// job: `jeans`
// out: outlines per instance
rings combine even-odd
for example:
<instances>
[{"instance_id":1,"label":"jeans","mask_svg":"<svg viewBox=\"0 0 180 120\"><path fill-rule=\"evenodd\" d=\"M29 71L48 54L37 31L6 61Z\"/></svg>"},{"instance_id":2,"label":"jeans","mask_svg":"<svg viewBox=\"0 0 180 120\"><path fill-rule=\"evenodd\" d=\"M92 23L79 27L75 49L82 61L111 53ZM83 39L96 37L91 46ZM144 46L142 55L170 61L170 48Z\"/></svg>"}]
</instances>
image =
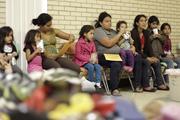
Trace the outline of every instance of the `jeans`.
<instances>
[{"instance_id":1,"label":"jeans","mask_svg":"<svg viewBox=\"0 0 180 120\"><path fill-rule=\"evenodd\" d=\"M156 62L158 63L154 63L150 65L153 67L155 73L155 77L156 77L155 81L157 84L157 86L159 86L163 84L164 84L163 81L163 77L161 71L161 66L160 62Z\"/></svg>"},{"instance_id":2,"label":"jeans","mask_svg":"<svg viewBox=\"0 0 180 120\"><path fill-rule=\"evenodd\" d=\"M100 83L101 81L101 66L98 64L94 64L88 63L83 66L83 67L87 69L88 71L88 78L87 79L92 82ZM94 78L94 72L95 74L95 81Z\"/></svg>"},{"instance_id":3,"label":"jeans","mask_svg":"<svg viewBox=\"0 0 180 120\"><path fill-rule=\"evenodd\" d=\"M162 58L161 61L166 63L167 64L167 68L170 69L170 68L174 68L174 61L168 58Z\"/></svg>"},{"instance_id":4,"label":"jeans","mask_svg":"<svg viewBox=\"0 0 180 120\"><path fill-rule=\"evenodd\" d=\"M176 57L178 58L175 58L174 62L177 64L177 68L180 68L180 57Z\"/></svg>"},{"instance_id":5,"label":"jeans","mask_svg":"<svg viewBox=\"0 0 180 120\"><path fill-rule=\"evenodd\" d=\"M139 55L141 54L137 54L135 57L135 63L133 72L134 74L134 83L135 87L143 87L143 88L151 86L149 84L149 78L148 73L150 66L149 62L145 59L141 57L143 56Z\"/></svg>"},{"instance_id":6,"label":"jeans","mask_svg":"<svg viewBox=\"0 0 180 120\"><path fill-rule=\"evenodd\" d=\"M180 68L180 58L178 57L173 60L168 58L163 58L161 59L163 63L164 61L167 65L167 67L168 69L176 67L174 65L175 62L177 64L177 68Z\"/></svg>"}]
</instances>

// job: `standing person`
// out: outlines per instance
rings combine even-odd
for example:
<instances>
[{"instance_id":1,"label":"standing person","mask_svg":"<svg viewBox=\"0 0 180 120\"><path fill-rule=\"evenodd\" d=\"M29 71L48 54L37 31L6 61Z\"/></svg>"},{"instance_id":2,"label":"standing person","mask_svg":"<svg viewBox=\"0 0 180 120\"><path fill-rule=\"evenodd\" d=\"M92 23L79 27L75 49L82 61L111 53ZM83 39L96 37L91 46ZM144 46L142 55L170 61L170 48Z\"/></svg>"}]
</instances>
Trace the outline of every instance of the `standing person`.
<instances>
[{"instance_id":1,"label":"standing person","mask_svg":"<svg viewBox=\"0 0 180 120\"><path fill-rule=\"evenodd\" d=\"M69 60L65 58L60 57L59 52L56 47L57 41L56 42L56 37L67 40L71 40L73 43L74 39L74 35L66 33L58 29L52 27L52 19L53 19L50 15L46 13L43 13L39 15L38 18L32 20L32 23L35 25L39 26L39 29L37 29L41 32L41 36L44 42L44 49L45 47L44 55L42 63L44 69L57 68L61 67L64 68L70 69L77 72L78 73L80 73L80 67L76 64Z\"/></svg>"},{"instance_id":2,"label":"standing person","mask_svg":"<svg viewBox=\"0 0 180 120\"><path fill-rule=\"evenodd\" d=\"M97 23L96 21L95 29L96 27L94 36L97 50L99 62L99 64L103 66L111 68L110 69L110 79L109 86L111 91L113 95L119 95L120 93L118 89L119 81L119 75L122 67L122 63L117 61L107 61L104 56L104 53L108 53L119 54L120 50L120 47L116 44L122 39L120 39L124 33L120 32L118 33L117 34L115 30L111 29L111 15L106 12L101 12L98 19Z\"/></svg>"},{"instance_id":3,"label":"standing person","mask_svg":"<svg viewBox=\"0 0 180 120\"><path fill-rule=\"evenodd\" d=\"M98 88L101 88L100 81L101 83L101 67L98 63L97 55L95 46L94 41L94 27L90 25L84 25L81 29L79 33L79 38L77 43L76 44L75 53L74 62L82 67L86 68L88 72L88 76L87 79L92 82L96 82L95 83ZM94 77L95 74L95 79Z\"/></svg>"},{"instance_id":4,"label":"standing person","mask_svg":"<svg viewBox=\"0 0 180 120\"><path fill-rule=\"evenodd\" d=\"M119 45L121 49L120 52L121 57L123 61L122 60L123 65L123 69L128 72L132 72L134 67L134 54L136 53L132 53L134 52L130 49L135 46L133 46L134 41L130 35L130 34L127 30L127 22L123 21L118 21L118 23L116 25L116 30L117 32L121 31L126 33L123 35L123 39L119 41L118 45Z\"/></svg>"},{"instance_id":5,"label":"standing person","mask_svg":"<svg viewBox=\"0 0 180 120\"><path fill-rule=\"evenodd\" d=\"M171 27L169 23L163 23L161 26L162 35L165 37L163 37L164 39L163 50L165 54L165 55L162 59L163 62L167 63L169 69L170 68L174 68L175 67L174 65L174 61L177 65L177 68L180 68L180 59L179 57L175 57L173 53L172 52L172 45L170 37L171 31Z\"/></svg>"},{"instance_id":6,"label":"standing person","mask_svg":"<svg viewBox=\"0 0 180 120\"><path fill-rule=\"evenodd\" d=\"M148 71L148 69L149 71L151 64L154 69L156 77L157 87L160 90L166 90L170 89L165 85L164 86L163 79L161 73L161 66L159 60L154 56L153 52L149 39L149 33L146 29L147 24L146 23L147 19L145 15L142 14L138 15L137 15L134 20L134 27L131 32L132 37L134 41L135 49L136 47L136 52L142 56L142 65L146 67L143 67L147 69L143 70L142 71L142 72L137 73L139 77L140 76L141 76L142 84L144 91L154 92L156 90L153 88L151 88L149 84ZM137 71L139 66L135 66L137 67L136 69ZM139 81L137 82L140 84L141 81Z\"/></svg>"},{"instance_id":7,"label":"standing person","mask_svg":"<svg viewBox=\"0 0 180 120\"><path fill-rule=\"evenodd\" d=\"M41 34L39 30L35 30L31 29L33 30L29 30L26 35L25 40L24 42L25 46L23 50L25 52L27 61L28 62L28 66L27 70L29 73L32 72L37 71L41 71L43 70L42 65L42 59L41 54L42 48L38 47L37 46L41 39Z\"/></svg>"}]
</instances>

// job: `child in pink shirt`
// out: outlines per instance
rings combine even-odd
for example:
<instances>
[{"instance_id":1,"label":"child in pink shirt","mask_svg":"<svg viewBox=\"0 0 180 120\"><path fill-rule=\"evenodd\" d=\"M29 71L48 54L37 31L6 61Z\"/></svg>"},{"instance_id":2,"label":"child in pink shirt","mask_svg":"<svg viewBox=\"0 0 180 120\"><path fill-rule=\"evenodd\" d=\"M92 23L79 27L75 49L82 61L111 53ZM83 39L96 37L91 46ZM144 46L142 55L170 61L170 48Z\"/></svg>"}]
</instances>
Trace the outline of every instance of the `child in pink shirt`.
<instances>
[{"instance_id":1,"label":"child in pink shirt","mask_svg":"<svg viewBox=\"0 0 180 120\"><path fill-rule=\"evenodd\" d=\"M94 27L90 25L84 25L81 29L79 34L80 36L77 43L76 44L76 48L75 53L74 62L82 67L86 68L88 72L88 76L87 79L92 82L95 82L97 87L101 88L100 84L101 80L101 67L98 63L98 61L96 51L95 45L93 40L94 36Z\"/></svg>"},{"instance_id":2,"label":"child in pink shirt","mask_svg":"<svg viewBox=\"0 0 180 120\"><path fill-rule=\"evenodd\" d=\"M26 55L26 60L27 58L28 65L27 69L29 73L32 72L37 71L41 71L43 70L42 65L42 58L41 56L42 48L38 47L38 43L40 42L41 36L40 31L36 30L33 30L33 29L29 31L26 35L25 42L24 40L25 46L24 51Z\"/></svg>"}]
</instances>

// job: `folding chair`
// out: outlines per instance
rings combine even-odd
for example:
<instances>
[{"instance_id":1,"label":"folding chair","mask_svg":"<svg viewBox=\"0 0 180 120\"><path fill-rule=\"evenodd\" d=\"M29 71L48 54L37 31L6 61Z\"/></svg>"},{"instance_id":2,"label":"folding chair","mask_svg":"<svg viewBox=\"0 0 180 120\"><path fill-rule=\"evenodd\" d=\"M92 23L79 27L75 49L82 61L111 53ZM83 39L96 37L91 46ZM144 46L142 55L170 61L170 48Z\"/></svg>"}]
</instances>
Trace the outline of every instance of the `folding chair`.
<instances>
[{"instance_id":1,"label":"folding chair","mask_svg":"<svg viewBox=\"0 0 180 120\"><path fill-rule=\"evenodd\" d=\"M102 66L102 80L106 93L109 95L112 93L110 92L107 80L107 75L106 77L107 73L106 75L106 70L104 70L108 68L103 68Z\"/></svg>"},{"instance_id":2,"label":"folding chair","mask_svg":"<svg viewBox=\"0 0 180 120\"><path fill-rule=\"evenodd\" d=\"M131 74L133 73L129 73L124 70L122 70L120 77L121 79L123 75L126 75L128 79L131 86L132 91L134 92L135 90L131 77Z\"/></svg>"},{"instance_id":3,"label":"folding chair","mask_svg":"<svg viewBox=\"0 0 180 120\"><path fill-rule=\"evenodd\" d=\"M126 75L126 79L127 77L129 81L131 86L132 91L136 91L135 90L131 77L131 73L127 73L127 72L123 70L120 74L120 78L122 78L123 75ZM109 80L106 78L109 78L109 68L105 67L103 67L104 69L104 74L105 78L104 76L105 80L105 81ZM106 83L107 85L108 87L108 84ZM108 89L109 89L110 88L108 88Z\"/></svg>"},{"instance_id":4,"label":"folding chair","mask_svg":"<svg viewBox=\"0 0 180 120\"><path fill-rule=\"evenodd\" d=\"M153 83L155 83L156 77L155 72L153 67L151 65L150 69L152 76L151 76L153 80ZM164 85L168 86L167 85L167 84L162 73L161 71L161 73L162 78ZM164 69L163 71L165 71ZM165 67L165 69L166 69L166 68Z\"/></svg>"}]
</instances>

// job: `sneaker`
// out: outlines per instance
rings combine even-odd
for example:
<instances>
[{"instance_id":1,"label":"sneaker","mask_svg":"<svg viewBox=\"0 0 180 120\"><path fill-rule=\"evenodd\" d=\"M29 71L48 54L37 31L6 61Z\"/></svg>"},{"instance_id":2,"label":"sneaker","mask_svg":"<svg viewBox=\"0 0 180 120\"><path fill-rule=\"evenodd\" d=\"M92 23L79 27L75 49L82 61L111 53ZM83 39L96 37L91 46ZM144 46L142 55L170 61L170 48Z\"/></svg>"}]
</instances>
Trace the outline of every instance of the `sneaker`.
<instances>
[{"instance_id":1,"label":"sneaker","mask_svg":"<svg viewBox=\"0 0 180 120\"><path fill-rule=\"evenodd\" d=\"M96 83L96 86L99 88L101 88L101 84L100 83Z\"/></svg>"},{"instance_id":2,"label":"sneaker","mask_svg":"<svg viewBox=\"0 0 180 120\"><path fill-rule=\"evenodd\" d=\"M156 89L154 88L149 87L145 87L144 89L143 87L143 91L148 92L156 92Z\"/></svg>"}]
</instances>

